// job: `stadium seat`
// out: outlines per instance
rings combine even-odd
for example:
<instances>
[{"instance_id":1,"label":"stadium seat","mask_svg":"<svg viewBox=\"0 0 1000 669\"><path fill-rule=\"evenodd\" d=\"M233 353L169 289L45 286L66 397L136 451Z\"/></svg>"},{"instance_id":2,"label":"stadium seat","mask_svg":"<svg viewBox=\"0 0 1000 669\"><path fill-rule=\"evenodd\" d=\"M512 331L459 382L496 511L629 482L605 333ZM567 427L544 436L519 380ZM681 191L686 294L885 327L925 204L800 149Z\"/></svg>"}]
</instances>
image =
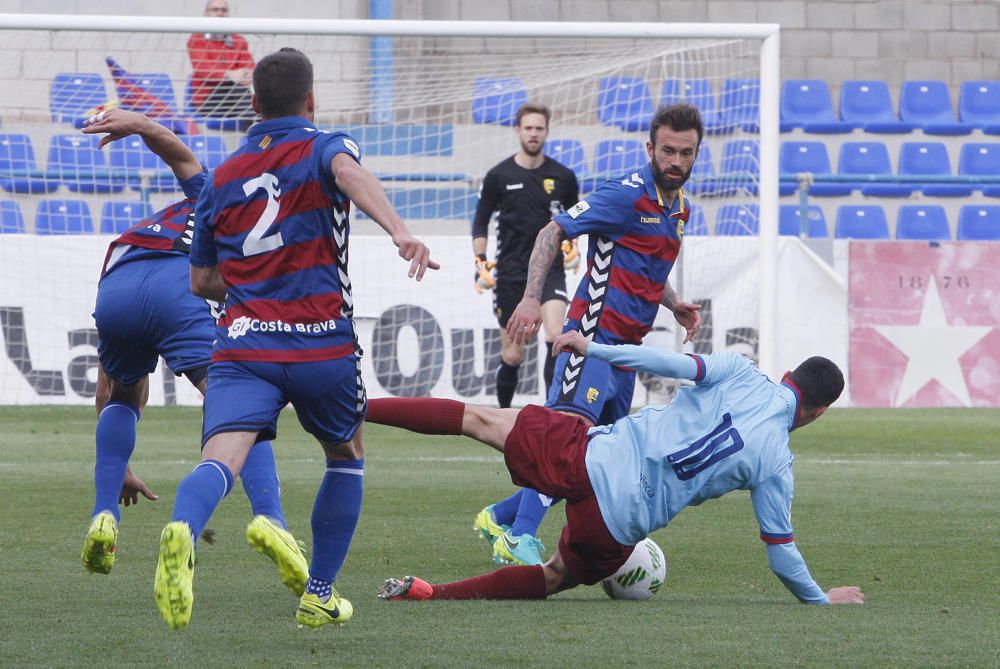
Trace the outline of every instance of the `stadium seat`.
<instances>
[{"instance_id":1,"label":"stadium seat","mask_svg":"<svg viewBox=\"0 0 1000 669\"><path fill-rule=\"evenodd\" d=\"M152 191L162 192L180 190L177 182L167 166L158 156L150 151L140 137L133 135L112 143L109 147L109 166L119 179L124 178L132 189L139 190L145 187ZM144 184L144 180L149 182Z\"/></svg>"},{"instance_id":2,"label":"stadium seat","mask_svg":"<svg viewBox=\"0 0 1000 669\"><path fill-rule=\"evenodd\" d=\"M830 134L851 132L853 125L838 120L833 109L832 98L827 82L820 80L785 80L782 85L780 111L781 131L785 132L795 128L801 128L808 133Z\"/></svg>"},{"instance_id":3,"label":"stadium seat","mask_svg":"<svg viewBox=\"0 0 1000 669\"><path fill-rule=\"evenodd\" d=\"M759 132L759 122L760 84L758 79L747 79L726 79L723 84L723 88L720 98L719 112L729 124L739 127L748 132Z\"/></svg>"},{"instance_id":4,"label":"stadium seat","mask_svg":"<svg viewBox=\"0 0 1000 669\"><path fill-rule=\"evenodd\" d=\"M53 123L72 123L77 127L81 127L87 111L104 104L110 100L105 87L104 77L96 73L60 73L55 75L50 88L50 109Z\"/></svg>"},{"instance_id":5,"label":"stadium seat","mask_svg":"<svg viewBox=\"0 0 1000 669\"><path fill-rule=\"evenodd\" d=\"M888 223L884 211L880 205L843 205L838 208L835 226L835 238L844 239L880 240L889 239Z\"/></svg>"},{"instance_id":6,"label":"stadium seat","mask_svg":"<svg viewBox=\"0 0 1000 669\"><path fill-rule=\"evenodd\" d=\"M58 199L44 199L38 202L35 221L35 233L41 235L89 234L94 232L94 228L89 207L86 202L80 200Z\"/></svg>"},{"instance_id":7,"label":"stadium seat","mask_svg":"<svg viewBox=\"0 0 1000 669\"><path fill-rule=\"evenodd\" d=\"M686 236L707 236L709 232L702 207L688 203L691 211L689 218L684 227L683 234Z\"/></svg>"},{"instance_id":8,"label":"stadium seat","mask_svg":"<svg viewBox=\"0 0 1000 669\"><path fill-rule=\"evenodd\" d=\"M644 79L632 77L605 77L600 80L597 107L597 112L600 123L606 126L616 126L627 132L648 131L653 111L653 103L649 88Z\"/></svg>"},{"instance_id":9,"label":"stadium seat","mask_svg":"<svg viewBox=\"0 0 1000 669\"><path fill-rule=\"evenodd\" d=\"M103 204L102 209L100 228L101 234L120 234L143 219L149 217L153 214L152 205L147 202L108 201Z\"/></svg>"},{"instance_id":10,"label":"stadium seat","mask_svg":"<svg viewBox=\"0 0 1000 669\"><path fill-rule=\"evenodd\" d=\"M723 145L719 171L721 177L734 176L732 192L742 192L753 195L758 194L759 178L759 144L757 140L741 139L727 140Z\"/></svg>"},{"instance_id":11,"label":"stadium seat","mask_svg":"<svg viewBox=\"0 0 1000 669\"><path fill-rule=\"evenodd\" d=\"M716 171L708 144L703 142L691 170L691 176L684 186L685 191L694 195L720 195L720 186L716 178Z\"/></svg>"},{"instance_id":12,"label":"stadium seat","mask_svg":"<svg viewBox=\"0 0 1000 669\"><path fill-rule=\"evenodd\" d=\"M942 81L917 80L919 81L904 81L900 92L899 113L901 120L915 124L927 134L940 135L965 135L971 132L972 126L957 121L952 108L949 89L946 83Z\"/></svg>"},{"instance_id":13,"label":"stadium seat","mask_svg":"<svg viewBox=\"0 0 1000 669\"><path fill-rule=\"evenodd\" d=\"M904 205L899 208L896 225L896 240L951 240L951 234L946 212L941 205Z\"/></svg>"},{"instance_id":14,"label":"stadium seat","mask_svg":"<svg viewBox=\"0 0 1000 669\"><path fill-rule=\"evenodd\" d=\"M450 219L471 220L474 214L478 197L476 191L468 188L413 188L411 189L388 189L387 194L392 205L403 219Z\"/></svg>"},{"instance_id":15,"label":"stadium seat","mask_svg":"<svg viewBox=\"0 0 1000 669\"><path fill-rule=\"evenodd\" d=\"M472 115L474 123L483 124L494 124L512 126L516 125L516 114L519 108L528 101L527 93L520 79L516 78L502 78L480 77L475 79L472 104Z\"/></svg>"},{"instance_id":16,"label":"stadium seat","mask_svg":"<svg viewBox=\"0 0 1000 669\"><path fill-rule=\"evenodd\" d=\"M59 181L73 192L88 193L106 193L122 191L123 186L122 182L113 183L109 173L107 160L104 152L98 149L99 137L95 135L85 135L78 133L55 135L51 138L47 160L47 173L54 175L58 174Z\"/></svg>"},{"instance_id":17,"label":"stadium seat","mask_svg":"<svg viewBox=\"0 0 1000 669\"><path fill-rule=\"evenodd\" d=\"M692 79L686 80L668 79L663 82L661 92L660 105L670 105L682 102L687 102L698 108L701 115L704 129L706 134L721 134L730 133L735 129L735 125L718 113L711 81L707 79Z\"/></svg>"},{"instance_id":18,"label":"stadium seat","mask_svg":"<svg viewBox=\"0 0 1000 669\"><path fill-rule=\"evenodd\" d=\"M22 194L29 194L50 193L57 189L59 185L58 181L41 178L30 136L24 134L14 133L12 134L0 134L0 187L7 191Z\"/></svg>"},{"instance_id":19,"label":"stadium seat","mask_svg":"<svg viewBox=\"0 0 1000 669\"><path fill-rule=\"evenodd\" d=\"M639 169L649 162L649 160L644 141L631 139L620 139L618 140L602 140L595 145L594 167L593 174L605 178L615 178Z\"/></svg>"},{"instance_id":20,"label":"stadium seat","mask_svg":"<svg viewBox=\"0 0 1000 669\"><path fill-rule=\"evenodd\" d=\"M156 97L165 104L173 108L175 111L180 109L178 105L171 78L169 74L163 73L127 73L136 85L140 87L150 94ZM116 86L116 91L120 100L124 97L126 92Z\"/></svg>"},{"instance_id":21,"label":"stadium seat","mask_svg":"<svg viewBox=\"0 0 1000 669\"><path fill-rule=\"evenodd\" d=\"M201 123L207 128L213 130L232 132L244 131L249 125L251 121L248 119L232 118L207 117L199 115L192 101L193 89L191 76L189 75L186 80L184 90L184 111L190 115L197 123Z\"/></svg>"},{"instance_id":22,"label":"stadium seat","mask_svg":"<svg viewBox=\"0 0 1000 669\"><path fill-rule=\"evenodd\" d=\"M925 177L945 177L952 176L950 159L945 144L938 142L905 142L900 146L899 167L898 173L902 176ZM967 197L974 191L971 185L952 183L936 183L932 182L919 183L915 186L927 196L960 197Z\"/></svg>"},{"instance_id":23,"label":"stadium seat","mask_svg":"<svg viewBox=\"0 0 1000 669\"><path fill-rule=\"evenodd\" d=\"M789 195L796 191L799 186L796 182L787 179L801 173L810 173L816 175L831 175L832 171L825 144L821 142L809 141L789 141L783 142L780 149L779 164L779 171L783 177L779 187L779 195ZM814 183L809 186L809 194L816 196L838 196L851 194L851 184L833 183Z\"/></svg>"},{"instance_id":24,"label":"stadium seat","mask_svg":"<svg viewBox=\"0 0 1000 669\"><path fill-rule=\"evenodd\" d=\"M893 176L887 145L881 142L845 142L841 145L838 162L838 175L866 175ZM852 190L860 190L863 195L879 197L906 197L913 193L914 185L891 182L875 182L867 180L860 180L851 184Z\"/></svg>"},{"instance_id":25,"label":"stadium seat","mask_svg":"<svg viewBox=\"0 0 1000 669\"><path fill-rule=\"evenodd\" d=\"M796 236L801 236L801 225L799 215L801 209L800 205L781 205L779 209L779 235ZM825 238L829 237L825 216L822 207L811 205L806 208L807 236L814 238Z\"/></svg>"},{"instance_id":26,"label":"stadium seat","mask_svg":"<svg viewBox=\"0 0 1000 669\"><path fill-rule=\"evenodd\" d=\"M958 168L958 174L964 176L990 177L994 179L1000 179L1000 143L968 143L963 145L960 154ZM984 195L991 197L1000 197L1000 183L976 185L972 187L982 191Z\"/></svg>"},{"instance_id":27,"label":"stadium seat","mask_svg":"<svg viewBox=\"0 0 1000 669\"><path fill-rule=\"evenodd\" d=\"M756 203L746 205L725 205L719 208L716 217L715 234L723 236L750 236L757 235L759 230L759 211Z\"/></svg>"},{"instance_id":28,"label":"stadium seat","mask_svg":"<svg viewBox=\"0 0 1000 669\"><path fill-rule=\"evenodd\" d=\"M336 132L345 132L353 137L362 149L363 157L376 155L385 156L409 155L416 156L453 156L454 140L454 127L450 124L433 124L391 123L389 124L368 124L349 127L337 126L324 129Z\"/></svg>"},{"instance_id":29,"label":"stadium seat","mask_svg":"<svg viewBox=\"0 0 1000 669\"><path fill-rule=\"evenodd\" d=\"M958 220L956 238L961 241L1000 241L1000 206L994 205L963 205L960 210Z\"/></svg>"},{"instance_id":30,"label":"stadium seat","mask_svg":"<svg viewBox=\"0 0 1000 669\"><path fill-rule=\"evenodd\" d=\"M210 170L218 166L229 156L230 152L227 147L224 138L216 135L183 135L179 137L184 144L188 146L203 165Z\"/></svg>"},{"instance_id":31,"label":"stadium seat","mask_svg":"<svg viewBox=\"0 0 1000 669\"><path fill-rule=\"evenodd\" d=\"M902 134L912 132L916 125L901 121L894 111L892 100L887 83L883 81L866 80L843 81L840 96L840 116L842 121L849 123L856 128L862 128L865 132L885 134Z\"/></svg>"},{"instance_id":32,"label":"stadium seat","mask_svg":"<svg viewBox=\"0 0 1000 669\"><path fill-rule=\"evenodd\" d=\"M25 224L21 210L17 202L13 200L0 200L0 233L11 233L20 234L26 232Z\"/></svg>"},{"instance_id":33,"label":"stadium seat","mask_svg":"<svg viewBox=\"0 0 1000 669\"><path fill-rule=\"evenodd\" d=\"M544 153L570 169L575 173L578 179L588 174L583 144L579 140L571 139L557 139L545 141Z\"/></svg>"},{"instance_id":34,"label":"stadium seat","mask_svg":"<svg viewBox=\"0 0 1000 669\"><path fill-rule=\"evenodd\" d=\"M965 81L960 89L958 113L959 121L981 129L988 134L1000 134L1000 81Z\"/></svg>"}]
</instances>

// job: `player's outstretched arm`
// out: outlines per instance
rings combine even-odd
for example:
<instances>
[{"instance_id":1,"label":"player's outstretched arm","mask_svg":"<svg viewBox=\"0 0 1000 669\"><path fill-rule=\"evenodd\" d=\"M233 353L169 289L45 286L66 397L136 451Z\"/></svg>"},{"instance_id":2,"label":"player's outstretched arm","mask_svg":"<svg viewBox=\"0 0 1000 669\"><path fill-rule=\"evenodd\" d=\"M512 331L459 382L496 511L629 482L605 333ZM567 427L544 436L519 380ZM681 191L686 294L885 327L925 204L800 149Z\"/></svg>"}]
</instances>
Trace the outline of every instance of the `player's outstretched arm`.
<instances>
[{"instance_id":1,"label":"player's outstretched arm","mask_svg":"<svg viewBox=\"0 0 1000 669\"><path fill-rule=\"evenodd\" d=\"M421 280L427 269L439 269L440 265L430 259L430 250L423 242L412 236L404 223L389 201L382 186L374 175L355 161L352 157L344 153L337 153L331 161L331 170L338 188L356 205L389 234L398 249L399 256L410 262L409 277Z\"/></svg>"},{"instance_id":2,"label":"player's outstretched arm","mask_svg":"<svg viewBox=\"0 0 1000 669\"><path fill-rule=\"evenodd\" d=\"M665 285L663 295L661 299L661 304L672 311L677 322L685 328L686 334L683 344L693 340L701 325L700 305L683 301L672 287L668 281Z\"/></svg>"},{"instance_id":3,"label":"player's outstretched arm","mask_svg":"<svg viewBox=\"0 0 1000 669\"><path fill-rule=\"evenodd\" d=\"M153 501L158 500L158 495L151 491L144 481L134 474L128 464L120 493L119 502L126 507L137 504L140 494L147 499Z\"/></svg>"},{"instance_id":4,"label":"player's outstretched arm","mask_svg":"<svg viewBox=\"0 0 1000 669\"><path fill-rule=\"evenodd\" d=\"M510 317L507 327L508 334L515 343L526 344L535 339L541 324L541 298L545 278L556 256L560 251L562 242L565 237L562 227L554 221L550 221L537 235L530 257L525 291L521 300Z\"/></svg>"},{"instance_id":5,"label":"player's outstretched arm","mask_svg":"<svg viewBox=\"0 0 1000 669\"><path fill-rule=\"evenodd\" d=\"M109 133L101 139L97 147L102 148L109 143L134 134L141 136L149 149L158 156L171 168L178 180L184 181L202 172L203 167L191 150L170 130L142 114L119 109L112 109L93 116L86 120L82 132L88 134Z\"/></svg>"},{"instance_id":6,"label":"player's outstretched arm","mask_svg":"<svg viewBox=\"0 0 1000 669\"><path fill-rule=\"evenodd\" d=\"M565 350L581 355L592 357L623 367L671 378L695 379L698 373L698 363L690 356L663 350L648 346L626 345L602 345L591 342L578 331L571 331L558 335L552 345L554 355Z\"/></svg>"}]
</instances>

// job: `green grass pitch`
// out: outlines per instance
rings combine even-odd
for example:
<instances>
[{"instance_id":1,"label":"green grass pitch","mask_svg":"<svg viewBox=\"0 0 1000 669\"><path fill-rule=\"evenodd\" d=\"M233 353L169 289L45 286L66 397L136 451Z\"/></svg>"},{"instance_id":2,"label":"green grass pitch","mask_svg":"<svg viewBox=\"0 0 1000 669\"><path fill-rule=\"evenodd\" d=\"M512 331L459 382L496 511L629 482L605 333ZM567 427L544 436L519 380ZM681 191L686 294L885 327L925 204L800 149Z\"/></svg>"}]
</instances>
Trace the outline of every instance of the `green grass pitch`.
<instances>
[{"instance_id":1,"label":"green grass pitch","mask_svg":"<svg viewBox=\"0 0 1000 669\"><path fill-rule=\"evenodd\" d=\"M668 529L653 534L669 559L668 583L649 603L609 601L599 588L579 588L543 602L380 602L374 596L384 577L413 573L434 581L464 578L492 568L486 544L470 528L476 511L512 490L499 454L468 439L422 437L387 428L368 426L365 501L361 521L338 586L355 605L355 618L346 626L315 631L298 628L292 618L297 599L282 587L272 564L247 547L243 535L250 509L239 486L211 519L217 543L199 546L193 619L188 629L172 633L162 623L151 596L159 530L169 519L176 483L196 463L201 414L195 409L159 408L144 412L132 466L162 498L123 510L118 560L109 577L84 573L79 556L92 502L94 412L86 408L0 408L0 593L0 666L31 666L604 667L632 666L997 667L1000 659L1000 412L985 410L837 410L792 436L797 482L794 515L797 543L822 587L857 584L867 593L862 607L812 607L798 604L768 569L747 493L736 493L683 512ZM290 529L308 543L311 500L324 468L321 451L286 412L276 447ZM542 538L551 549L563 522L561 509L554 510L542 526Z\"/></svg>"}]
</instances>

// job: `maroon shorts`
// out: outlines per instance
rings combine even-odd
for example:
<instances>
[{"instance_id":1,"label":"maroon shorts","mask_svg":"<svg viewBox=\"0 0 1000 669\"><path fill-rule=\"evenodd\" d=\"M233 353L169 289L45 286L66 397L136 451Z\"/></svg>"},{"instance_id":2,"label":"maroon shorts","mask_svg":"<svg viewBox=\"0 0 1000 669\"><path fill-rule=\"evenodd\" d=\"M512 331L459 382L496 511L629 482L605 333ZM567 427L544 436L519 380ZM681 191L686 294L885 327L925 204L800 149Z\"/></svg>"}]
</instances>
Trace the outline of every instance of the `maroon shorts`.
<instances>
[{"instance_id":1,"label":"maroon shorts","mask_svg":"<svg viewBox=\"0 0 1000 669\"><path fill-rule=\"evenodd\" d=\"M615 573L631 554L634 547L618 543L610 534L604 522L586 470L585 459L588 442L587 425L580 417L566 415L547 408L530 405L522 409L505 443L505 460L514 485L532 488L544 494L565 499L567 523L559 539L559 552L574 578L582 584L592 585Z\"/></svg>"}]
</instances>

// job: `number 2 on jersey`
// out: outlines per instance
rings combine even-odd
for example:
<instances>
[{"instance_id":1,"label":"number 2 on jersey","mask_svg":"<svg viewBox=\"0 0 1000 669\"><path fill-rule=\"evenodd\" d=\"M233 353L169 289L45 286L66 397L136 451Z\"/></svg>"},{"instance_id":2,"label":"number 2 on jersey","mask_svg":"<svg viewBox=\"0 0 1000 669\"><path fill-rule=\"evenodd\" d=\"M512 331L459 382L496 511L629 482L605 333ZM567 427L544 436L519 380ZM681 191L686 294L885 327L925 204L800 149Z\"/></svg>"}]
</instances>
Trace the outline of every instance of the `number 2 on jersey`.
<instances>
[{"instance_id":1,"label":"number 2 on jersey","mask_svg":"<svg viewBox=\"0 0 1000 669\"><path fill-rule=\"evenodd\" d=\"M252 256L271 251L284 246L280 231L266 237L265 234L277 217L280 205L277 199L281 195L277 177L272 174L265 172L259 176L244 183L243 189L245 194L249 199L258 189L264 189L268 197L267 203L256 223L241 246L244 256Z\"/></svg>"},{"instance_id":2,"label":"number 2 on jersey","mask_svg":"<svg viewBox=\"0 0 1000 669\"><path fill-rule=\"evenodd\" d=\"M732 424L731 414L727 412L723 416L722 422L706 435L693 442L690 446L670 454L667 458L679 480L689 480L707 468L744 448L744 442L738 431Z\"/></svg>"}]
</instances>

